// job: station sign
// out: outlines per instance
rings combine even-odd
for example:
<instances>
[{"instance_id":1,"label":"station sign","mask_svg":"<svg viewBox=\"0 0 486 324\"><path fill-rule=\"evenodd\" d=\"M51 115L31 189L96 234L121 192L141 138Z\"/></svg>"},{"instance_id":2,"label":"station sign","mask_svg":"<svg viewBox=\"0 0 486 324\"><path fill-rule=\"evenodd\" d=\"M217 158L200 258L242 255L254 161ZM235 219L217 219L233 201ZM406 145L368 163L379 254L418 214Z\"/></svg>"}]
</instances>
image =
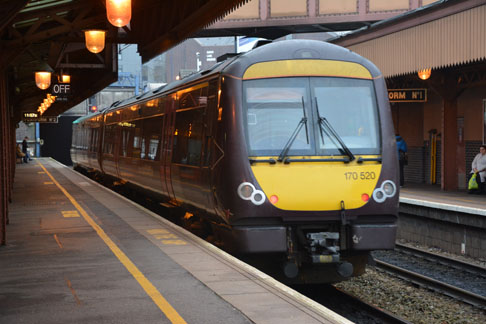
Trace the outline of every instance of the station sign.
<instances>
[{"instance_id":1,"label":"station sign","mask_svg":"<svg viewBox=\"0 0 486 324\"><path fill-rule=\"evenodd\" d=\"M23 116L22 121L27 123L28 122L50 123L58 123L58 117L56 116L40 116L38 113L34 112L30 112L28 113L23 113Z\"/></svg>"},{"instance_id":2,"label":"station sign","mask_svg":"<svg viewBox=\"0 0 486 324\"><path fill-rule=\"evenodd\" d=\"M51 92L53 96L56 96L56 101L68 101L68 98L71 94L71 85L67 83L54 83L51 87Z\"/></svg>"},{"instance_id":3,"label":"station sign","mask_svg":"<svg viewBox=\"0 0 486 324\"><path fill-rule=\"evenodd\" d=\"M392 102L427 102L427 89L388 89L388 93L389 101Z\"/></svg>"}]
</instances>

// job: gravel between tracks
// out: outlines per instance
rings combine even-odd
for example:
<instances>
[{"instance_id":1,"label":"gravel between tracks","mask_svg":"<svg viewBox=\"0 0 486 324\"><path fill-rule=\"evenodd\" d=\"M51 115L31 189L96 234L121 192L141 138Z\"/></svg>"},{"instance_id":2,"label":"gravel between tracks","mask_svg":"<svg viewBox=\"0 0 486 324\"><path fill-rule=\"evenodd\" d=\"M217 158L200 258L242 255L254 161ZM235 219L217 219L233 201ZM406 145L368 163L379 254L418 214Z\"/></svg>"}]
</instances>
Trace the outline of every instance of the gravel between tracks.
<instances>
[{"instance_id":1,"label":"gravel between tracks","mask_svg":"<svg viewBox=\"0 0 486 324\"><path fill-rule=\"evenodd\" d=\"M441 324L486 323L486 312L450 298L413 285L374 268L375 267L368 267L364 275L335 285L337 287L362 299L367 302L386 310L413 323L420 324L430 324L434 323ZM476 264L485 267L486 265L486 260L460 256L445 252L439 249L419 245L415 243L400 241L400 243L406 245Z\"/></svg>"},{"instance_id":2,"label":"gravel between tracks","mask_svg":"<svg viewBox=\"0 0 486 324\"><path fill-rule=\"evenodd\" d=\"M372 267L368 267L365 274L347 281L336 284L335 286L360 298L365 301L388 311L413 323L420 324L430 324L434 323L441 324L486 323L486 312L450 298L412 285L402 280L389 275Z\"/></svg>"}]
</instances>

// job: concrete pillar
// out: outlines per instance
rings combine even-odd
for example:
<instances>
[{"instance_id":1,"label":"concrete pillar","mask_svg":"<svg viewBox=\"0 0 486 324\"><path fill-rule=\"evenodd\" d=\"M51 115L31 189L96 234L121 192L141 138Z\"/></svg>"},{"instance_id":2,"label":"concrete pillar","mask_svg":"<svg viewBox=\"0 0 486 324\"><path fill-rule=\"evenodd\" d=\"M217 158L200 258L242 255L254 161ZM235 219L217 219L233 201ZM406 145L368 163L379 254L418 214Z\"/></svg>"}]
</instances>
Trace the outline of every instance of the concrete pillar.
<instances>
[{"instance_id":1,"label":"concrete pillar","mask_svg":"<svg viewBox=\"0 0 486 324\"><path fill-rule=\"evenodd\" d=\"M7 168L9 166L7 153L8 149L8 141L9 137L8 126L8 121L7 98L5 73L0 73L0 245L6 245L6 231L8 208L8 194L10 185Z\"/></svg>"},{"instance_id":2,"label":"concrete pillar","mask_svg":"<svg viewBox=\"0 0 486 324\"><path fill-rule=\"evenodd\" d=\"M457 139L457 100L455 96L454 98L447 98L443 99L442 114L442 129L441 152L441 188L444 190L456 190L458 187L457 178L458 180L457 172L458 174L456 155L458 142Z\"/></svg>"}]
</instances>

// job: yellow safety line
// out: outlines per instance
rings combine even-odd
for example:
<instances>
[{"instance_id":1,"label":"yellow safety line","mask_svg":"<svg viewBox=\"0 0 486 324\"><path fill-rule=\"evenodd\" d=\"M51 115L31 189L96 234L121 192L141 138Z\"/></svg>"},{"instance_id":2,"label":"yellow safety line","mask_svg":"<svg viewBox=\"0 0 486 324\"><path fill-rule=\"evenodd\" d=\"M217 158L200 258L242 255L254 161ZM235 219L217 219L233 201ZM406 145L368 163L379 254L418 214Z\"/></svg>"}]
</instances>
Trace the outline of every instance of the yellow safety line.
<instances>
[{"instance_id":1,"label":"yellow safety line","mask_svg":"<svg viewBox=\"0 0 486 324\"><path fill-rule=\"evenodd\" d=\"M91 226L110 249L125 267L128 270L154 302L172 323L177 324L187 323L185 321L153 285L142 273L130 259L126 255L109 237L104 231L88 214L79 204L56 180L39 161L37 162L56 185L61 190L83 217Z\"/></svg>"}]
</instances>

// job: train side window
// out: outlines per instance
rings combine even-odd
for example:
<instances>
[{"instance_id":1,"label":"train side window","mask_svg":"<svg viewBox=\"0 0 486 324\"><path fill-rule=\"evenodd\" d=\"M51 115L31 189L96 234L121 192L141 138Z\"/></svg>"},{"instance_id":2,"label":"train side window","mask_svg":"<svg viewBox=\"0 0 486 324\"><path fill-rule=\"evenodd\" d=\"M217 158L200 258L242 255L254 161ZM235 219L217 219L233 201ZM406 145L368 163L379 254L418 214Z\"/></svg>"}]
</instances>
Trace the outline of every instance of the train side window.
<instances>
[{"instance_id":1,"label":"train side window","mask_svg":"<svg viewBox=\"0 0 486 324\"><path fill-rule=\"evenodd\" d=\"M142 125L143 121L141 120L137 120L130 123L134 125L131 139L130 144L132 144L131 157L136 158L143 158L145 154L145 152L143 148L142 150L143 144L143 139L141 131L142 129Z\"/></svg>"},{"instance_id":2,"label":"train side window","mask_svg":"<svg viewBox=\"0 0 486 324\"><path fill-rule=\"evenodd\" d=\"M103 147L103 153L108 154L114 154L114 143L116 135L116 125L106 125L105 128L105 133Z\"/></svg>"},{"instance_id":3,"label":"train side window","mask_svg":"<svg viewBox=\"0 0 486 324\"><path fill-rule=\"evenodd\" d=\"M89 151L94 152L98 151L97 150L98 136L98 128L92 128L91 131L91 136L90 147Z\"/></svg>"},{"instance_id":4,"label":"train side window","mask_svg":"<svg viewBox=\"0 0 486 324\"><path fill-rule=\"evenodd\" d=\"M203 132L203 113L204 109L191 109L177 112L176 117L173 145L173 154L172 159L173 163L177 163L196 166L199 166L201 161L201 156Z\"/></svg>"},{"instance_id":5,"label":"train side window","mask_svg":"<svg viewBox=\"0 0 486 324\"><path fill-rule=\"evenodd\" d=\"M189 108L205 106L207 105L208 87L209 86L203 86L203 87L195 89L191 91L184 93L182 93L180 98L179 101L180 108Z\"/></svg>"},{"instance_id":6,"label":"train side window","mask_svg":"<svg viewBox=\"0 0 486 324\"><path fill-rule=\"evenodd\" d=\"M160 147L159 143L160 143L162 124L163 120L162 116L159 116L151 118L145 119L143 126L144 132L143 136L145 159L154 160L160 160Z\"/></svg>"}]
</instances>

